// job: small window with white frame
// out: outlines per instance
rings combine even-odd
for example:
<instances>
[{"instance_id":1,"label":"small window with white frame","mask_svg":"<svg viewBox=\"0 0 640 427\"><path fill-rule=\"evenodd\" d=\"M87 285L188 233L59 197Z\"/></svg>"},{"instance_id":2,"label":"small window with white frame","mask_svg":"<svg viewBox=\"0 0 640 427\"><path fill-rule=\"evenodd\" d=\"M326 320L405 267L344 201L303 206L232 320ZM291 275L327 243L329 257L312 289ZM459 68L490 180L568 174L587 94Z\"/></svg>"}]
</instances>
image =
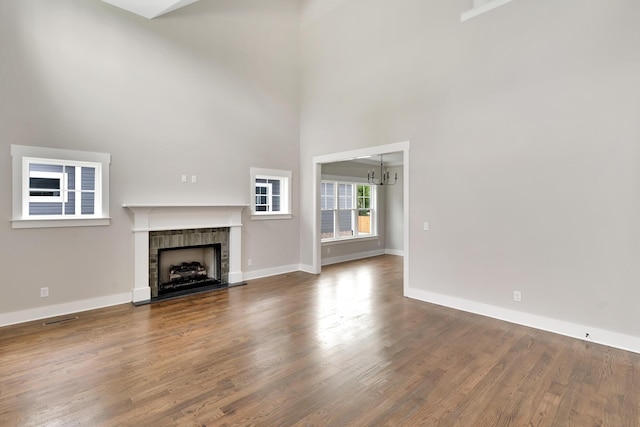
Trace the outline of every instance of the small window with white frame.
<instances>
[{"instance_id":1,"label":"small window with white frame","mask_svg":"<svg viewBox=\"0 0 640 427\"><path fill-rule=\"evenodd\" d=\"M291 171L269 169L257 168L251 168L252 200L252 219L258 219L275 218L282 219L291 217Z\"/></svg>"},{"instance_id":2,"label":"small window with white frame","mask_svg":"<svg viewBox=\"0 0 640 427\"><path fill-rule=\"evenodd\" d=\"M109 225L108 197L108 169L110 161L110 154L25 146L12 145L13 169L13 215L12 224L13 228L53 227L68 226Z\"/></svg>"}]
</instances>

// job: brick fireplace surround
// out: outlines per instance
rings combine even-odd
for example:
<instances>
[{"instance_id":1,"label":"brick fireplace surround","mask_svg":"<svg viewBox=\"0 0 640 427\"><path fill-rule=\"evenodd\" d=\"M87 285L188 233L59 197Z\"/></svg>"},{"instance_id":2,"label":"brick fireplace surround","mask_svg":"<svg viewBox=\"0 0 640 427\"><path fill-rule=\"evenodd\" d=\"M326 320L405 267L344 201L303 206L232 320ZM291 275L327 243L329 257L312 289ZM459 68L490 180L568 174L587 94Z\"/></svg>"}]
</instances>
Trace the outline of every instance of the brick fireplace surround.
<instances>
[{"instance_id":1,"label":"brick fireplace surround","mask_svg":"<svg viewBox=\"0 0 640 427\"><path fill-rule=\"evenodd\" d=\"M149 276L149 232L154 231L202 229L207 228L229 228L229 235L228 284L233 284L243 282L243 274L241 270L241 219L242 210L248 205L169 205L147 204L126 204L122 206L132 213L134 240L134 282L132 290L132 303L144 303L151 300L151 290Z\"/></svg>"}]
</instances>

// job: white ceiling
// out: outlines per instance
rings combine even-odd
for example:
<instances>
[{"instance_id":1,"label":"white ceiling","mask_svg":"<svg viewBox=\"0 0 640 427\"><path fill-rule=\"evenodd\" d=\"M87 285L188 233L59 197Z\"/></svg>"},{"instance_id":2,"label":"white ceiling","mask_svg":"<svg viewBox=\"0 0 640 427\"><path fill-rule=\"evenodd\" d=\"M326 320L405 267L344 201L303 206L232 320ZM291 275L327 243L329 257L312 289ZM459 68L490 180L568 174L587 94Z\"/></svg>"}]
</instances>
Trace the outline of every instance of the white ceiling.
<instances>
[{"instance_id":1,"label":"white ceiling","mask_svg":"<svg viewBox=\"0 0 640 427\"><path fill-rule=\"evenodd\" d=\"M125 10L144 17L148 19L152 19L180 8L194 3L199 0L101 0L103 1Z\"/></svg>"}]
</instances>

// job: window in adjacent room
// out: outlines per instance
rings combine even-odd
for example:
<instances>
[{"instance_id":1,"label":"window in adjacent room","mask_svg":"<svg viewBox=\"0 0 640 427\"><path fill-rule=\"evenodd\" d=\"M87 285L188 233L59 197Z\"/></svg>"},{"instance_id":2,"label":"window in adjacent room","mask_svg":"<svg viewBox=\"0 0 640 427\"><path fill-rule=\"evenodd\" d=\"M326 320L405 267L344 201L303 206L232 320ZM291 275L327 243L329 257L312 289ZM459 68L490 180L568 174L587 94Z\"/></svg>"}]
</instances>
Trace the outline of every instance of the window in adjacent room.
<instances>
[{"instance_id":1,"label":"window in adjacent room","mask_svg":"<svg viewBox=\"0 0 640 427\"><path fill-rule=\"evenodd\" d=\"M375 187L364 183L322 180L321 185L321 241L331 241L375 236L376 234Z\"/></svg>"},{"instance_id":2,"label":"window in adjacent room","mask_svg":"<svg viewBox=\"0 0 640 427\"><path fill-rule=\"evenodd\" d=\"M282 219L291 217L291 171L255 168L251 168L252 198L252 211L253 219L258 219L275 218Z\"/></svg>"},{"instance_id":3,"label":"window in adjacent room","mask_svg":"<svg viewBox=\"0 0 640 427\"><path fill-rule=\"evenodd\" d=\"M53 227L99 225L108 225L109 221L108 190L110 154L26 146L12 145L11 150L13 161L13 228Z\"/></svg>"}]
</instances>

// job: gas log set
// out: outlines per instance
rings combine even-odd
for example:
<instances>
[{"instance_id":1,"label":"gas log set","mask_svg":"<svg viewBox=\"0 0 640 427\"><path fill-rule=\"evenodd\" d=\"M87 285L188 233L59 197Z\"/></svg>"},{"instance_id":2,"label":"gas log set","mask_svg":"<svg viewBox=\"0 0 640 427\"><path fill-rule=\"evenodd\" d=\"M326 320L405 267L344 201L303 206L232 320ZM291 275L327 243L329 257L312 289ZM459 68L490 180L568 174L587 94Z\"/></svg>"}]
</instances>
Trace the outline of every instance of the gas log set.
<instances>
[{"instance_id":1,"label":"gas log set","mask_svg":"<svg viewBox=\"0 0 640 427\"><path fill-rule=\"evenodd\" d=\"M188 262L190 263L184 262L179 265L171 265L169 271L170 283L183 283L189 281L207 279L207 270L200 262Z\"/></svg>"},{"instance_id":2,"label":"gas log set","mask_svg":"<svg viewBox=\"0 0 640 427\"><path fill-rule=\"evenodd\" d=\"M199 262L195 261L191 262L183 262L177 265L170 265L169 270L169 282L160 283L159 290L159 294L164 294L207 286L221 284L220 280L210 277L205 266Z\"/></svg>"}]
</instances>

